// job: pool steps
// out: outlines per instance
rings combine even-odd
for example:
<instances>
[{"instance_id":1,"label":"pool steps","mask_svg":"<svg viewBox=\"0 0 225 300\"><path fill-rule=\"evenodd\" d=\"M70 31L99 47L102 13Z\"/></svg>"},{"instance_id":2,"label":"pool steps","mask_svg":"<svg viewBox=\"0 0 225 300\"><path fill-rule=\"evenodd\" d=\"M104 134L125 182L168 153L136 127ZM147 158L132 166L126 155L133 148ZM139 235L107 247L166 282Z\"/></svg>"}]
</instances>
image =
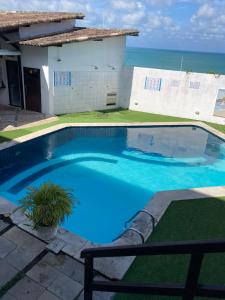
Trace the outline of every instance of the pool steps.
<instances>
[{"instance_id":1,"label":"pool steps","mask_svg":"<svg viewBox=\"0 0 225 300\"><path fill-rule=\"evenodd\" d=\"M132 227L127 227L129 223L135 219L139 214L140 213L144 213L148 215L151 219L152 227L152 231L154 230L155 226L155 225L157 221L153 215L146 209L141 209L143 210L138 210L132 217L125 222L124 227L124 231L120 234L114 239L111 241L114 242L123 236L126 232L131 231L135 232L141 237L141 241L143 245L146 239L145 235L140 230L136 228L131 226Z\"/></svg>"}]
</instances>

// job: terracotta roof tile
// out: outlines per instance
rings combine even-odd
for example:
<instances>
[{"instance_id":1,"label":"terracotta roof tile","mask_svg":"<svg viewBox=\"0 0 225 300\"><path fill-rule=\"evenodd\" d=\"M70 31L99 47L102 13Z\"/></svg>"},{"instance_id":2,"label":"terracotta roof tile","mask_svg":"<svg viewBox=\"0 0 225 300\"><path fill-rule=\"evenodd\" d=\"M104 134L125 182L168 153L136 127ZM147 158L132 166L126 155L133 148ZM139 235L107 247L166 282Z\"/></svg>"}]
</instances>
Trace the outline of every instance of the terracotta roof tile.
<instances>
[{"instance_id":1,"label":"terracotta roof tile","mask_svg":"<svg viewBox=\"0 0 225 300\"><path fill-rule=\"evenodd\" d=\"M131 35L136 36L140 33L136 30L128 29L108 29L80 28L76 28L73 30L68 32L58 33L53 35L43 36L41 37L24 40L19 42L20 45L38 46L43 47L52 46L56 46L68 43L76 42L80 42L90 40L94 40L111 37L118 36Z\"/></svg>"},{"instance_id":2,"label":"terracotta roof tile","mask_svg":"<svg viewBox=\"0 0 225 300\"><path fill-rule=\"evenodd\" d=\"M28 26L34 24L44 23L51 22L55 22L64 20L77 19L83 19L84 15L81 13L77 13L55 12L6 12L0 11L0 31L14 30L21 26Z\"/></svg>"}]
</instances>

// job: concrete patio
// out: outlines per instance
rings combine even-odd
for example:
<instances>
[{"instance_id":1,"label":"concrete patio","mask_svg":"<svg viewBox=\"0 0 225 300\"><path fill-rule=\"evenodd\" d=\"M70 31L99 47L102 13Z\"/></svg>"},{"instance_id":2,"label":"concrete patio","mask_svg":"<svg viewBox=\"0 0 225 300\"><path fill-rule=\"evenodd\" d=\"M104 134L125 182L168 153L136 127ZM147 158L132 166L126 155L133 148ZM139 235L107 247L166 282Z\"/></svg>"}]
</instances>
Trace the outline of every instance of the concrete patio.
<instances>
[{"instance_id":1,"label":"concrete patio","mask_svg":"<svg viewBox=\"0 0 225 300\"><path fill-rule=\"evenodd\" d=\"M15 129L22 126L24 127L34 125L30 123L36 122L33 124L40 123L53 121L57 117L49 115L46 115L42 113L34 112L32 111L22 110L19 108L11 106L1 105L0 103L0 130L10 130Z\"/></svg>"}]
</instances>

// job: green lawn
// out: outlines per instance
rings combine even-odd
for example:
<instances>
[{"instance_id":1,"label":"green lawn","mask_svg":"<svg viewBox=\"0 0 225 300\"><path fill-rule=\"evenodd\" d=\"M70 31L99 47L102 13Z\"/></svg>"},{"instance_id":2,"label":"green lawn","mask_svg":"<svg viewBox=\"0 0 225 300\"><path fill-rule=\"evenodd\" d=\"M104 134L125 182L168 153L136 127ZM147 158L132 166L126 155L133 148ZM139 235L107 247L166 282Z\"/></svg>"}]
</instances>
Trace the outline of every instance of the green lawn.
<instances>
[{"instance_id":1,"label":"green lawn","mask_svg":"<svg viewBox=\"0 0 225 300\"><path fill-rule=\"evenodd\" d=\"M186 119L161 115L138 112L122 109L116 109L118 110L101 111L71 114L63 115L59 116L59 120L51 123L28 128L24 129L20 129L6 132L0 132L0 142L8 141L17 137L25 135L57 124L74 122L81 123L94 123L117 122L161 122L177 122L190 121L190 119ZM208 124L213 127L225 133L225 125Z\"/></svg>"},{"instance_id":2,"label":"green lawn","mask_svg":"<svg viewBox=\"0 0 225 300\"><path fill-rule=\"evenodd\" d=\"M206 199L174 202L173 201L148 240L147 243L158 242L177 241L207 239L224 239L225 235L225 198ZM163 256L141 257L137 258L128 271L124 278L125 281L135 281L144 283L184 283L186 273L188 268L189 256L178 255L172 256ZM202 271L200 277L200 282L208 284L221 284L225 285L225 254L210 254L204 258ZM177 299L181 298L173 297L139 296L121 294L116 296L114 300L143 300L152 299L156 300Z\"/></svg>"}]
</instances>

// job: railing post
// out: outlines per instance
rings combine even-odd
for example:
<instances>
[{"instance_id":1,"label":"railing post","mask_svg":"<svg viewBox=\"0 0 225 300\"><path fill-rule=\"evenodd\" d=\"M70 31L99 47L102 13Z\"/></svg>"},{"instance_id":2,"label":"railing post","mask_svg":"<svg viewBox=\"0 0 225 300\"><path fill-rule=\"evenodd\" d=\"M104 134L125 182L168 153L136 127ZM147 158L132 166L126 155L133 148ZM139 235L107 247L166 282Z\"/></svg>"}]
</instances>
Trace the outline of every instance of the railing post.
<instances>
[{"instance_id":1,"label":"railing post","mask_svg":"<svg viewBox=\"0 0 225 300\"><path fill-rule=\"evenodd\" d=\"M93 294L92 287L92 283L94 274L93 273L93 257L90 255L86 255L85 258L85 264L84 281L84 300L92 300L92 292Z\"/></svg>"},{"instance_id":2,"label":"railing post","mask_svg":"<svg viewBox=\"0 0 225 300\"><path fill-rule=\"evenodd\" d=\"M203 253L198 253L200 254L192 254L191 257L188 273L185 286L185 295L183 296L183 300L193 300L196 295L196 294L198 283L199 276L201 268L202 262L204 256Z\"/></svg>"}]
</instances>

